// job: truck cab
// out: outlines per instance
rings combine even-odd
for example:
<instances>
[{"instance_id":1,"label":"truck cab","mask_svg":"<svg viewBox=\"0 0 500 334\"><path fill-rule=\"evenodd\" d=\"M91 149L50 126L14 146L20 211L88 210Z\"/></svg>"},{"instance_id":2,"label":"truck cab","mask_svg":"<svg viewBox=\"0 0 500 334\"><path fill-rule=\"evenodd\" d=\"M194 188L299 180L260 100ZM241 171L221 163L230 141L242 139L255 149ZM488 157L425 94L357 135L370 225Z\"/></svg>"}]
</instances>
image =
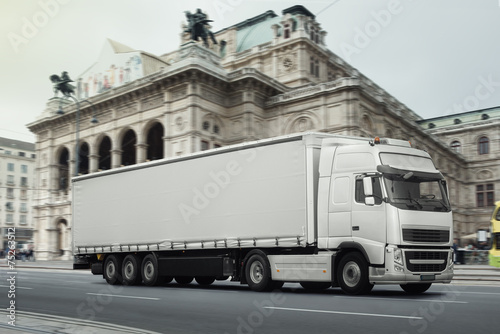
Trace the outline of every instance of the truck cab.
<instances>
[{"instance_id":1,"label":"truck cab","mask_svg":"<svg viewBox=\"0 0 500 334\"><path fill-rule=\"evenodd\" d=\"M318 189L318 248L336 252L336 262L337 281L344 289L350 285L353 293L365 291L375 284L400 284L403 289L413 293L427 290L432 283L450 283L453 273L453 266L451 249L453 224L450 204L448 200L446 183L442 175L435 167L428 153L412 148L407 141L377 138L371 142L354 145L334 139L323 140ZM362 254L362 260L349 256L350 261L341 261L342 257L355 251Z\"/></svg>"}]
</instances>

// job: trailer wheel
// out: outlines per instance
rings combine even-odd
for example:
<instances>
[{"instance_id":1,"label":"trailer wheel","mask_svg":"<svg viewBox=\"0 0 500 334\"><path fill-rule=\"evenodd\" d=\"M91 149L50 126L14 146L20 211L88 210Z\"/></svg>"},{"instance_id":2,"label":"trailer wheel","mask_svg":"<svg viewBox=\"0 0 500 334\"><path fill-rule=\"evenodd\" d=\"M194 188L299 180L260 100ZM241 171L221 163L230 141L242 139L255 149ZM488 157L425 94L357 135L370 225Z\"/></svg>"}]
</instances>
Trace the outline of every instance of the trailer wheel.
<instances>
[{"instance_id":1,"label":"trailer wheel","mask_svg":"<svg viewBox=\"0 0 500 334\"><path fill-rule=\"evenodd\" d=\"M111 285L116 285L122 283L122 260L121 256L117 255L109 255L104 262L104 266L103 275L107 283Z\"/></svg>"},{"instance_id":2,"label":"trailer wheel","mask_svg":"<svg viewBox=\"0 0 500 334\"><path fill-rule=\"evenodd\" d=\"M142 279L140 268L141 264L141 259L138 255L132 254L128 254L125 258L122 265L122 269L123 285L136 285L141 283Z\"/></svg>"},{"instance_id":3,"label":"trailer wheel","mask_svg":"<svg viewBox=\"0 0 500 334\"><path fill-rule=\"evenodd\" d=\"M400 285L403 290L409 294L420 294L426 291L431 287L432 283L419 283L417 284L412 284Z\"/></svg>"},{"instance_id":4,"label":"trailer wheel","mask_svg":"<svg viewBox=\"0 0 500 334\"><path fill-rule=\"evenodd\" d=\"M153 254L148 254L143 259L141 267L141 271L142 279L145 285L149 286L153 286L158 284L161 282L161 278L159 274L158 262L156 258Z\"/></svg>"},{"instance_id":5,"label":"trailer wheel","mask_svg":"<svg viewBox=\"0 0 500 334\"><path fill-rule=\"evenodd\" d=\"M196 282L200 285L202 285L206 286L212 284L215 280L216 278L212 276L197 276L199 277L195 277Z\"/></svg>"},{"instance_id":6,"label":"trailer wheel","mask_svg":"<svg viewBox=\"0 0 500 334\"><path fill-rule=\"evenodd\" d=\"M194 278L190 276L177 276L179 277L175 277L175 279L178 284L185 285L190 284L192 282Z\"/></svg>"},{"instance_id":7,"label":"trailer wheel","mask_svg":"<svg viewBox=\"0 0 500 334\"><path fill-rule=\"evenodd\" d=\"M310 290L314 290L318 291L321 290L325 290L331 287L331 282L300 282L300 285L305 289Z\"/></svg>"},{"instance_id":8,"label":"trailer wheel","mask_svg":"<svg viewBox=\"0 0 500 334\"><path fill-rule=\"evenodd\" d=\"M337 278L340 286L345 293L352 295L356 295L369 293L373 287L373 285L369 283L368 272L368 264L363 255L356 252L345 254L345 256L340 260L337 273Z\"/></svg>"},{"instance_id":9,"label":"trailer wheel","mask_svg":"<svg viewBox=\"0 0 500 334\"><path fill-rule=\"evenodd\" d=\"M253 254L247 261L245 268L245 272L246 280L250 288L255 291L269 291L273 289L273 282L271 278L270 266L265 256L258 254Z\"/></svg>"}]
</instances>

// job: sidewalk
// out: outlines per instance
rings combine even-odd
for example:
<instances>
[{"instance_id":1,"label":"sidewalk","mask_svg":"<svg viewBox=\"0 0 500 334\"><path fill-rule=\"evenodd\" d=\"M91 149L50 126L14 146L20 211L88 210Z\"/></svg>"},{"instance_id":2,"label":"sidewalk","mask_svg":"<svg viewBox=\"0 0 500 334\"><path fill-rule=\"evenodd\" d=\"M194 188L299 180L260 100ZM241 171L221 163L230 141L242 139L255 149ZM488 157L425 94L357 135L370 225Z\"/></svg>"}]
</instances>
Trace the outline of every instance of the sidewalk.
<instances>
[{"instance_id":1,"label":"sidewalk","mask_svg":"<svg viewBox=\"0 0 500 334\"><path fill-rule=\"evenodd\" d=\"M0 309L0 317L6 321L0 321L0 333L5 334L34 333L51 333L74 334L78 333L103 334L133 333L142 334L160 334L156 332L106 323L80 319L41 314L21 311L16 310L15 317L15 327L8 324L9 318L9 314L6 309ZM64 261L26 261L16 260L15 265L16 270L29 269L73 270L73 262L68 260ZM7 261L4 259L0 259L0 269L7 269Z\"/></svg>"},{"instance_id":2,"label":"sidewalk","mask_svg":"<svg viewBox=\"0 0 500 334\"><path fill-rule=\"evenodd\" d=\"M34 333L54 333L71 334L80 333L111 334L126 333L149 334L160 334L157 332L149 331L140 329L111 324L92 321L80 319L76 319L58 316L38 314L29 312L16 311L15 318L15 327L6 323L10 320L0 323L0 333L5 334ZM0 310L0 317L3 319L9 319L7 310Z\"/></svg>"}]
</instances>

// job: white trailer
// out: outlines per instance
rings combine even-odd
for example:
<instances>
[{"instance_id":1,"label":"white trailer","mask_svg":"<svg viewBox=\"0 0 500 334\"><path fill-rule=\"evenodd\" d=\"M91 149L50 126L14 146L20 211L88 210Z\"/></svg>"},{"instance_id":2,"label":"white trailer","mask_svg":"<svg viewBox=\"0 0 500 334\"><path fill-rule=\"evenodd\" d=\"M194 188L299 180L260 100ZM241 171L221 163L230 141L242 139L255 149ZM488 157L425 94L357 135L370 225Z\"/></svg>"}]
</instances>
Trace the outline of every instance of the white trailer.
<instances>
[{"instance_id":1,"label":"white trailer","mask_svg":"<svg viewBox=\"0 0 500 334\"><path fill-rule=\"evenodd\" d=\"M411 148L407 142L390 139L375 142L371 139L312 133L306 133L247 143L80 176L73 179L73 251L76 256L75 268L91 267L94 274L102 274L109 284L137 284L154 285L175 280L181 284L190 283L194 278L200 284L210 284L216 279L232 279L249 285L253 290L262 291L280 287L285 282L299 282L305 288L318 289L339 286L348 294L368 293L374 284L399 284L408 292L423 292L433 283L450 283L453 272L451 254L452 219L444 180L426 152Z\"/></svg>"}]
</instances>

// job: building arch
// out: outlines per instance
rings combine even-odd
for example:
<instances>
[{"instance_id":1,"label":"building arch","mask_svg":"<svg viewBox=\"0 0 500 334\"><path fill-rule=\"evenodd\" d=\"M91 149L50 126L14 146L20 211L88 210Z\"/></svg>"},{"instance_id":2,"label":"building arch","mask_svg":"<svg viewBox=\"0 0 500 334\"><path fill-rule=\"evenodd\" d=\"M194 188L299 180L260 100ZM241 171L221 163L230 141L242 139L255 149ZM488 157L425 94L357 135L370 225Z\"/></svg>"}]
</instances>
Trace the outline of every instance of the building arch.
<instances>
[{"instance_id":1,"label":"building arch","mask_svg":"<svg viewBox=\"0 0 500 334\"><path fill-rule=\"evenodd\" d=\"M147 147L146 158L147 161L150 161L164 158L164 140L165 132L164 127L161 122L157 121L153 121L146 126L144 132L145 140L142 142L145 142Z\"/></svg>"},{"instance_id":2,"label":"building arch","mask_svg":"<svg viewBox=\"0 0 500 334\"><path fill-rule=\"evenodd\" d=\"M71 176L70 167L70 150L65 146L61 146L56 149L55 156L55 161L57 162L55 174L55 189L65 191L67 191L69 187L69 181Z\"/></svg>"},{"instance_id":3,"label":"building arch","mask_svg":"<svg viewBox=\"0 0 500 334\"><path fill-rule=\"evenodd\" d=\"M120 136L118 141L121 152L121 165L124 166L136 164L137 160L136 148L137 142L137 136L135 131L131 128L128 127L123 129Z\"/></svg>"},{"instance_id":4,"label":"building arch","mask_svg":"<svg viewBox=\"0 0 500 334\"><path fill-rule=\"evenodd\" d=\"M319 122L316 118L316 115L311 112L303 112L289 119L285 127L285 134L289 134L310 131L316 129Z\"/></svg>"},{"instance_id":5,"label":"building arch","mask_svg":"<svg viewBox=\"0 0 500 334\"><path fill-rule=\"evenodd\" d=\"M97 166L98 170L108 170L112 168L112 142L111 137L106 134L102 134L96 141L98 160Z\"/></svg>"},{"instance_id":6,"label":"building arch","mask_svg":"<svg viewBox=\"0 0 500 334\"><path fill-rule=\"evenodd\" d=\"M83 140L79 142L78 153L78 166L77 171L79 175L84 175L89 173L90 169L90 146L87 141ZM76 157L76 153L75 151L75 155Z\"/></svg>"},{"instance_id":7,"label":"building arch","mask_svg":"<svg viewBox=\"0 0 500 334\"><path fill-rule=\"evenodd\" d=\"M55 230L54 228L56 234L55 238L55 256L62 258L69 258L70 252L70 230L68 222L65 218L60 217L55 220Z\"/></svg>"}]
</instances>

